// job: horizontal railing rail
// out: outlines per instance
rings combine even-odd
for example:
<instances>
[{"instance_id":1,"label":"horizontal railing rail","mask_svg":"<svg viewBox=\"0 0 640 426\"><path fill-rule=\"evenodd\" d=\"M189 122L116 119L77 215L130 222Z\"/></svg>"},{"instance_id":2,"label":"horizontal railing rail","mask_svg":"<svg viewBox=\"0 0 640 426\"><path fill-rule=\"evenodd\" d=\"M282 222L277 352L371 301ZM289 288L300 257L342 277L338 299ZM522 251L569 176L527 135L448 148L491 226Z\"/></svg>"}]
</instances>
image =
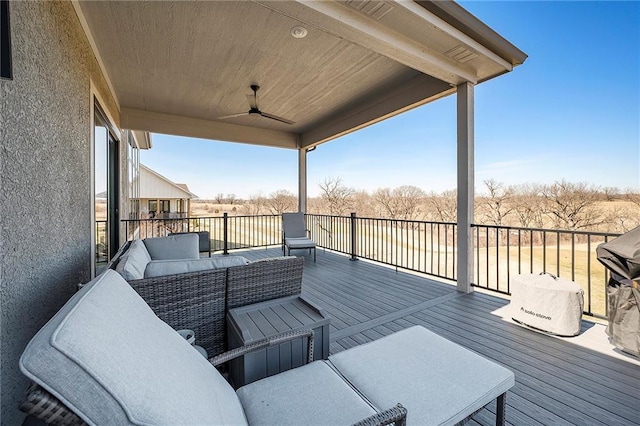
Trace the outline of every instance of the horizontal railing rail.
<instances>
[{"instance_id":1,"label":"horizontal railing rail","mask_svg":"<svg viewBox=\"0 0 640 426\"><path fill-rule=\"evenodd\" d=\"M582 286L585 292L584 313L603 318L607 316L606 286L609 276L608 272L597 260L595 249L597 245L619 235L610 233L473 224L473 286L504 294L510 294L512 277L517 274L548 273L575 281ZM454 281L457 279L456 263L457 257L457 223L361 217L352 212L350 216L338 215L306 214L306 223L312 238L319 247L346 254L353 259L365 259ZM282 243L282 224L280 215L229 216L225 214L217 217L123 220L122 225L128 239L164 236L174 232L209 231L212 250L226 253L233 249L274 246Z\"/></svg>"}]
</instances>

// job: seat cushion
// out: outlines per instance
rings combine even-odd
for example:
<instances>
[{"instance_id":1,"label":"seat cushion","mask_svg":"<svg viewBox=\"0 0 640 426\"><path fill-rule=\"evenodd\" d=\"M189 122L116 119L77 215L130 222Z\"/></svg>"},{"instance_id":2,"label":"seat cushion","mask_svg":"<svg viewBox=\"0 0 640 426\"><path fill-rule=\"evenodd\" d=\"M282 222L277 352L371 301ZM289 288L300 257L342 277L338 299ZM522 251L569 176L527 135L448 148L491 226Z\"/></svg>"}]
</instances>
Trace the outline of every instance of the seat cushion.
<instances>
[{"instance_id":1,"label":"seat cushion","mask_svg":"<svg viewBox=\"0 0 640 426\"><path fill-rule=\"evenodd\" d=\"M20 360L20 367L23 373L55 396L90 424L247 424L236 394L219 373L175 331L159 319L146 304L118 273L108 269L73 296L64 306L36 335L27 346Z\"/></svg>"},{"instance_id":2,"label":"seat cushion","mask_svg":"<svg viewBox=\"0 0 640 426\"><path fill-rule=\"evenodd\" d=\"M125 253L119 259L115 269L127 280L143 279L147 264L152 260L142 240L137 239L132 241Z\"/></svg>"},{"instance_id":3,"label":"seat cushion","mask_svg":"<svg viewBox=\"0 0 640 426\"><path fill-rule=\"evenodd\" d=\"M291 249L313 248L316 247L316 243L308 238L285 238L285 244Z\"/></svg>"},{"instance_id":4,"label":"seat cushion","mask_svg":"<svg viewBox=\"0 0 640 426\"><path fill-rule=\"evenodd\" d=\"M224 256L214 256L210 258L204 258L192 260L191 259L153 260L148 263L143 276L146 278L170 275L214 269L229 268L227 267L247 265L249 263L247 259L241 256Z\"/></svg>"},{"instance_id":5,"label":"seat cushion","mask_svg":"<svg viewBox=\"0 0 640 426\"><path fill-rule=\"evenodd\" d=\"M244 409L249 424L254 425L348 425L375 414L375 410L369 405L323 361L317 361L255 382L238 389L237 393Z\"/></svg>"},{"instance_id":6,"label":"seat cushion","mask_svg":"<svg viewBox=\"0 0 640 426\"><path fill-rule=\"evenodd\" d=\"M178 234L165 237L147 238L143 240L146 247L152 260L187 259L199 259L199 238L197 234L193 233L187 234Z\"/></svg>"},{"instance_id":7,"label":"seat cushion","mask_svg":"<svg viewBox=\"0 0 640 426\"><path fill-rule=\"evenodd\" d=\"M209 231L199 231L197 232L192 232L199 236L199 252L207 252L211 250L210 234ZM191 233L189 232L179 232L175 233L171 233L168 235L181 235Z\"/></svg>"},{"instance_id":8,"label":"seat cushion","mask_svg":"<svg viewBox=\"0 0 640 426\"><path fill-rule=\"evenodd\" d=\"M506 391L514 385L514 374L509 370L420 326L416 326L393 334L373 342L352 348L329 357L329 361L366 397L379 408L386 409L400 402L408 411L407 420L408 424L422 425L427 424L456 424Z\"/></svg>"}]
</instances>

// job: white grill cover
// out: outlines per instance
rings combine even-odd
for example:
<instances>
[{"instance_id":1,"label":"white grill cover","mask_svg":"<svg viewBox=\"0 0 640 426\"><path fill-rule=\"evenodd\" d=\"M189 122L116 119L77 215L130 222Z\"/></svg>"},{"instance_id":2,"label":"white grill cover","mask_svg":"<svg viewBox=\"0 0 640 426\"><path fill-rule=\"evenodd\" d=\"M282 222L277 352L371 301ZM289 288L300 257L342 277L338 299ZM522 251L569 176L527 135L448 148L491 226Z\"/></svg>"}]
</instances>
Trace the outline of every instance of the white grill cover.
<instances>
[{"instance_id":1,"label":"white grill cover","mask_svg":"<svg viewBox=\"0 0 640 426\"><path fill-rule=\"evenodd\" d=\"M529 326L551 333L563 336L574 336L579 334L584 303L583 290L577 283L548 274L532 275L531 273L513 276L511 283L511 300L512 318L517 321Z\"/></svg>"}]
</instances>

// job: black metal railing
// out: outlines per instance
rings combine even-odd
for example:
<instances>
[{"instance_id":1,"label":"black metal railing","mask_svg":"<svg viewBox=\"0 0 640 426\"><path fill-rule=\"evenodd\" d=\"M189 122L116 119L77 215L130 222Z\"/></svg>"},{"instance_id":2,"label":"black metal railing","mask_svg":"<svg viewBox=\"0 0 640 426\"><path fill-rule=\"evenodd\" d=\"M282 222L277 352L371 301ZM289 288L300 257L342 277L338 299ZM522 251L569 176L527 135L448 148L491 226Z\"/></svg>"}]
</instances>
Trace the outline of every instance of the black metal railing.
<instances>
[{"instance_id":1,"label":"black metal railing","mask_svg":"<svg viewBox=\"0 0 640 426\"><path fill-rule=\"evenodd\" d=\"M512 277L517 274L548 273L574 281L581 285L585 292L585 300L584 313L605 319L607 314L606 285L609 278L608 270L598 262L595 250L597 245L610 240L620 234L597 232L512 227L474 224L473 228L475 255L474 286L510 295Z\"/></svg>"},{"instance_id":2,"label":"black metal railing","mask_svg":"<svg viewBox=\"0 0 640 426\"><path fill-rule=\"evenodd\" d=\"M548 273L574 281L581 285L585 292L584 313L596 317L607 318L606 284L609 278L608 272L597 260L595 250L597 245L619 235L611 233L514 227L473 224L474 253L473 286L509 295L511 279L515 274ZM457 225L452 223L358 217L353 213L349 216L307 215L307 225L319 246L350 255L352 259L361 258L456 281Z\"/></svg>"},{"instance_id":3,"label":"black metal railing","mask_svg":"<svg viewBox=\"0 0 640 426\"><path fill-rule=\"evenodd\" d=\"M609 233L512 227L473 224L474 255L473 286L509 295L513 275L546 272L575 281L585 289L585 314L605 318L607 313L606 284L609 277L607 271L597 260L595 249L597 245L618 235ZM350 255L351 259L365 259L454 281L457 279L456 265L457 251L457 223L358 217L353 213L349 216L306 214L306 223L312 238L319 247ZM224 216L175 219L147 219L122 221L128 239L165 236L173 232L209 231L212 250L225 252L234 249L281 245L281 215Z\"/></svg>"},{"instance_id":4,"label":"black metal railing","mask_svg":"<svg viewBox=\"0 0 640 426\"><path fill-rule=\"evenodd\" d=\"M456 279L455 265L456 261L456 224L439 222L359 217L353 212L350 216L340 216L308 214L306 218L308 227L314 240L319 246L350 255L352 259L360 258L374 261L401 268L452 280Z\"/></svg>"},{"instance_id":5,"label":"black metal railing","mask_svg":"<svg viewBox=\"0 0 640 426\"><path fill-rule=\"evenodd\" d=\"M228 250L236 249L269 246L281 244L281 220L280 215L228 216L225 212L224 216L211 217L176 218L168 219L135 219L122 221L127 239L140 238L161 237L178 232L188 232L209 231L212 251L222 251L227 254Z\"/></svg>"}]
</instances>

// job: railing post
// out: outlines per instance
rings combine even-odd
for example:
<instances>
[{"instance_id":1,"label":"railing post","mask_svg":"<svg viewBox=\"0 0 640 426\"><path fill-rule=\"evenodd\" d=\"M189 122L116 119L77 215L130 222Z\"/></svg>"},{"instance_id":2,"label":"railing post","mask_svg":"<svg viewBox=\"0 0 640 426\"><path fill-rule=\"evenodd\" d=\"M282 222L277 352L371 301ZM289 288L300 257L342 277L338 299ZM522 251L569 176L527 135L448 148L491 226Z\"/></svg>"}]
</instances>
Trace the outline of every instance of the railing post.
<instances>
[{"instance_id":1,"label":"railing post","mask_svg":"<svg viewBox=\"0 0 640 426\"><path fill-rule=\"evenodd\" d=\"M349 259L353 261L357 260L357 241L356 218L356 212L351 212L350 216L351 220L350 219L351 231L351 259Z\"/></svg>"},{"instance_id":2,"label":"railing post","mask_svg":"<svg viewBox=\"0 0 640 426\"><path fill-rule=\"evenodd\" d=\"M226 213L223 213L223 254L226 255L228 254L228 213L224 212Z\"/></svg>"}]
</instances>

